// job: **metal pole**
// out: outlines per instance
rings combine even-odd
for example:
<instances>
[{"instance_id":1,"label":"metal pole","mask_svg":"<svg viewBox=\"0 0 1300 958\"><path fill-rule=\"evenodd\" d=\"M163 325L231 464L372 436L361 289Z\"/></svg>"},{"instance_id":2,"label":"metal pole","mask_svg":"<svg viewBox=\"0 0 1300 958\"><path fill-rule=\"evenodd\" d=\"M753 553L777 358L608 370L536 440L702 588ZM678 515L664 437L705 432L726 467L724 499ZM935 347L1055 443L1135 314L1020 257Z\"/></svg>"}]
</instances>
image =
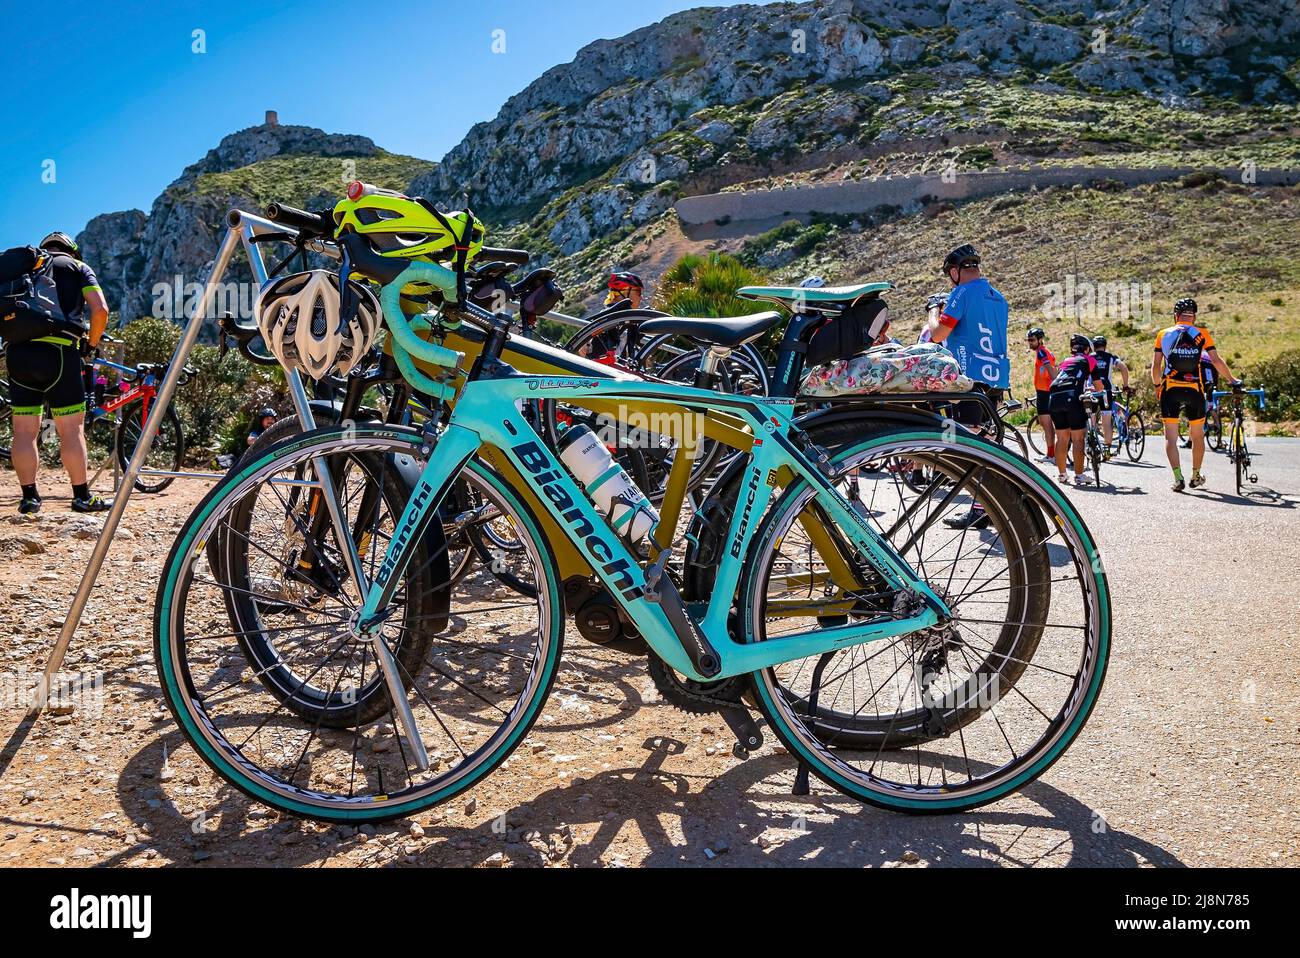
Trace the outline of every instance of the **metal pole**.
<instances>
[{"instance_id":1,"label":"metal pole","mask_svg":"<svg viewBox=\"0 0 1300 958\"><path fill-rule=\"evenodd\" d=\"M239 234L231 228L227 233L220 247L207 280L203 297L187 320L185 328L159 389L154 408L143 426L142 432L100 533L58 639L50 653L37 694L37 708L43 708L47 701L51 680L61 667L72 637L75 632L133 489L136 478L150 449L163 415L171 402L185 360L191 352L216 293L218 283L225 272L239 241Z\"/></svg>"}]
</instances>

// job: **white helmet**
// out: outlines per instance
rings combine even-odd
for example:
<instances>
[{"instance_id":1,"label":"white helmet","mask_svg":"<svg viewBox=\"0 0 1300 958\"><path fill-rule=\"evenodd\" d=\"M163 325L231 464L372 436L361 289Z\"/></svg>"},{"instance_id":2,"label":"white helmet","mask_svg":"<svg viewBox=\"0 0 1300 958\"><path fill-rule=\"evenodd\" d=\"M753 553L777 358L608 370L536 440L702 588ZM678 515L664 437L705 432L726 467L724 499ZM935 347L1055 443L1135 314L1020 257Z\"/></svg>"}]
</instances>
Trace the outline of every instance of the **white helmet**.
<instances>
[{"instance_id":1,"label":"white helmet","mask_svg":"<svg viewBox=\"0 0 1300 958\"><path fill-rule=\"evenodd\" d=\"M255 305L258 327L269 350L286 369L295 369L318 381L333 370L345 376L369 350L378 328L381 308L373 293L358 282L349 279L348 287L357 307L350 319L342 323L339 276L328 270L312 270L275 279L260 292Z\"/></svg>"}]
</instances>

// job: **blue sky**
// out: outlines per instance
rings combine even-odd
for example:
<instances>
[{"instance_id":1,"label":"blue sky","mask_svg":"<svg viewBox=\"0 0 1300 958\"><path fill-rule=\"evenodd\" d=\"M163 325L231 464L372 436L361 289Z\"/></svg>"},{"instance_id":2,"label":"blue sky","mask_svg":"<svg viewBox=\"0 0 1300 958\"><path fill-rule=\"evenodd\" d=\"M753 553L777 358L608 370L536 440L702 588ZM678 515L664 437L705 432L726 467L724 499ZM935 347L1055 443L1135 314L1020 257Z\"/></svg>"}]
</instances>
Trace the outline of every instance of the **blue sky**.
<instances>
[{"instance_id":1,"label":"blue sky","mask_svg":"<svg viewBox=\"0 0 1300 958\"><path fill-rule=\"evenodd\" d=\"M505 100L550 67L571 60L579 48L595 39L616 37L684 8L726 4L724 0L645 0L605 3L577 0L423 0L275 2L83 2L52 5L0 0L0 20L8 37L0 67L8 117L5 147L0 153L0 248L37 241L53 228L76 233L97 213L149 206L165 186L229 132L261 123L266 109L277 109L281 122L316 126L331 132L364 134L391 151L439 160L477 121L492 118ZM492 30L505 29L506 54L492 53ZM193 53L192 31L205 30L206 53ZM46 160L54 160L55 183L42 182Z\"/></svg>"}]
</instances>

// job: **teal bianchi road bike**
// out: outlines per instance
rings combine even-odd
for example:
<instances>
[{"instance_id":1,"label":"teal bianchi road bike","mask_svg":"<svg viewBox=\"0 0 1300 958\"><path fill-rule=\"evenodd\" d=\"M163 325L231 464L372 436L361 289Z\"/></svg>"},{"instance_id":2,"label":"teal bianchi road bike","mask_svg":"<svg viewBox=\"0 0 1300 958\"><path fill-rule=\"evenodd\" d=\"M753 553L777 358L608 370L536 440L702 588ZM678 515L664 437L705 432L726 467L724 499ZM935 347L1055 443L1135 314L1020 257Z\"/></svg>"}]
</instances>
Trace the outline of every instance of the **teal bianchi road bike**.
<instances>
[{"instance_id":1,"label":"teal bianchi road bike","mask_svg":"<svg viewBox=\"0 0 1300 958\"><path fill-rule=\"evenodd\" d=\"M806 773L863 802L912 813L957 812L1000 799L1046 771L1080 733L1103 685L1111 631L1110 599L1098 552L1081 518L1051 482L1008 450L931 413L879 402L833 402L796 417L794 399L739 395L646 378L554 350L569 375L526 374L500 361L509 319L456 300L456 275L437 264L412 264L379 291L391 352L411 385L444 404L423 428L377 423L330 426L287 439L238 465L197 505L173 545L158 587L154 645L163 693L185 737L220 777L267 806L320 820L357 823L407 816L471 789L512 753L539 715L556 678L572 581L559 572L579 562L645 643L653 666L671 675L685 695L757 712ZM638 542L596 505L599 479L577 479L532 413L540 399L606 410L650 404L720 429L741 452L688 519L671 507L689 472L669 480L660 525ZM484 571L452 582L443 531L464 518L491 521L509 547L512 587ZM697 338L714 360L761 336L781 318L774 312L730 319L658 320ZM438 338L461 323L485 330L483 351L469 369ZM442 309L411 318L403 314L398 292L415 281L443 291ZM933 480L917 491L886 466L901 459L922 464ZM244 544L215 569L204 546L214 535ZM973 525L941 521L978 503L987 518ZM413 489L396 481L398 463L420 468ZM683 438L682 471L698 447ZM764 290L776 302L799 291Z\"/></svg>"}]
</instances>

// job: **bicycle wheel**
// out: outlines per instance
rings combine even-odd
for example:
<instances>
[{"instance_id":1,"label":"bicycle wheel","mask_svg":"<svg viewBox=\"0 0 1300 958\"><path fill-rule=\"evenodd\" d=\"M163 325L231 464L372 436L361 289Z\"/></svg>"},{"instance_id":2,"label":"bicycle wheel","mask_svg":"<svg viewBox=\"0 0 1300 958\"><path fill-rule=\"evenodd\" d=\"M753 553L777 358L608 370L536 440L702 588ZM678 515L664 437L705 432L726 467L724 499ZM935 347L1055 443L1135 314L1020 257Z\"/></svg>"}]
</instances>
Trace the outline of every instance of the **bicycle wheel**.
<instances>
[{"instance_id":1,"label":"bicycle wheel","mask_svg":"<svg viewBox=\"0 0 1300 958\"><path fill-rule=\"evenodd\" d=\"M181 469L184 449L184 440L181 422L174 405L169 405L165 412L152 445L141 469L176 472ZM124 471L136 448L143 429L143 403L136 401L124 407L116 436L116 445L119 464ZM142 475L135 480L134 488L147 493L160 492L173 482L174 477Z\"/></svg>"},{"instance_id":2,"label":"bicycle wheel","mask_svg":"<svg viewBox=\"0 0 1300 958\"><path fill-rule=\"evenodd\" d=\"M241 587L212 577L201 543L250 498L283 503L288 489L320 495L310 483L317 468L340 474L366 456L376 463L418 452L421 436L391 427L324 428L286 441L255 457L220 482L196 507L175 541L159 584L155 617L155 652L163 693L184 735L218 775L248 795L280 810L327 821L380 821L410 814L470 789L511 753L541 711L555 674L562 642L563 616L554 558L527 508L498 476L476 461L461 476L514 524L532 563L537 599L501 602L504 587L491 578L453 588L448 604L429 613L421 570L413 563L406 571L377 635L394 658L416 732L430 759L422 770L385 682L386 709L368 721L355 716L345 727L328 727L321 719L322 708L360 711L363 694L375 685L377 640L362 636L354 624L361 591L341 560L328 586L298 596L284 624L260 629L258 637L279 647L279 661L297 677L291 688L273 691L260 679L266 674L225 620L223 596ZM359 496L370 483L343 484L337 502L351 530ZM292 579L287 559L267 549L262 568ZM416 664L403 652L406 639L417 634L430 651ZM363 577L371 581L383 557L380 549L367 549L362 556ZM302 697L310 698L316 719L304 718ZM322 551L338 556L331 531ZM387 541L382 526L370 527L378 540Z\"/></svg>"},{"instance_id":3,"label":"bicycle wheel","mask_svg":"<svg viewBox=\"0 0 1300 958\"><path fill-rule=\"evenodd\" d=\"M1130 411L1127 417L1125 427L1125 450L1128 457L1131 461L1136 462L1141 460L1145 446L1145 425L1140 413L1136 411Z\"/></svg>"},{"instance_id":4,"label":"bicycle wheel","mask_svg":"<svg viewBox=\"0 0 1300 958\"><path fill-rule=\"evenodd\" d=\"M834 454L838 466L883 455L931 459L963 494L954 498L935 491L919 500L906 494L901 483L876 483L866 517L956 613L950 621L925 631L787 662L752 676L760 706L780 741L829 785L872 804L912 812L953 811L996 801L1040 774L1055 761L1083 727L1102 684L1109 646L1110 602L1095 546L1077 513L1038 471L1027 469L1008 451L976 438L891 429L843 447ZM800 543L846 541L825 516L816 536L800 534L815 507L811 488L800 482L785 491L762 522L740 591L740 629L744 642L783 639L856 620L891 617L898 599L852 550L809 549ZM988 526L957 531L935 524L945 511L972 497L985 506ZM834 563L847 561L858 588L831 587ZM1051 527L1041 520L1044 511L1057 520Z\"/></svg>"},{"instance_id":5,"label":"bicycle wheel","mask_svg":"<svg viewBox=\"0 0 1300 958\"><path fill-rule=\"evenodd\" d=\"M1205 441L1212 450L1218 452L1222 450L1224 444L1223 439L1222 421L1221 416L1216 410L1206 417L1205 426Z\"/></svg>"},{"instance_id":6,"label":"bicycle wheel","mask_svg":"<svg viewBox=\"0 0 1300 958\"><path fill-rule=\"evenodd\" d=\"M1094 473L1095 487L1101 487L1100 471L1103 458L1102 440L1095 426L1088 432L1088 455Z\"/></svg>"},{"instance_id":7,"label":"bicycle wheel","mask_svg":"<svg viewBox=\"0 0 1300 958\"><path fill-rule=\"evenodd\" d=\"M1246 467L1246 454L1244 434L1244 430L1240 422L1234 421L1230 446L1230 453L1234 462L1235 486L1236 491L1239 496L1243 489L1243 480Z\"/></svg>"},{"instance_id":8,"label":"bicycle wheel","mask_svg":"<svg viewBox=\"0 0 1300 958\"><path fill-rule=\"evenodd\" d=\"M1046 455L1046 442L1041 423L1039 419L1037 410L1031 407L1032 416L1025 426L1024 433L1029 446L1036 455Z\"/></svg>"}]
</instances>

